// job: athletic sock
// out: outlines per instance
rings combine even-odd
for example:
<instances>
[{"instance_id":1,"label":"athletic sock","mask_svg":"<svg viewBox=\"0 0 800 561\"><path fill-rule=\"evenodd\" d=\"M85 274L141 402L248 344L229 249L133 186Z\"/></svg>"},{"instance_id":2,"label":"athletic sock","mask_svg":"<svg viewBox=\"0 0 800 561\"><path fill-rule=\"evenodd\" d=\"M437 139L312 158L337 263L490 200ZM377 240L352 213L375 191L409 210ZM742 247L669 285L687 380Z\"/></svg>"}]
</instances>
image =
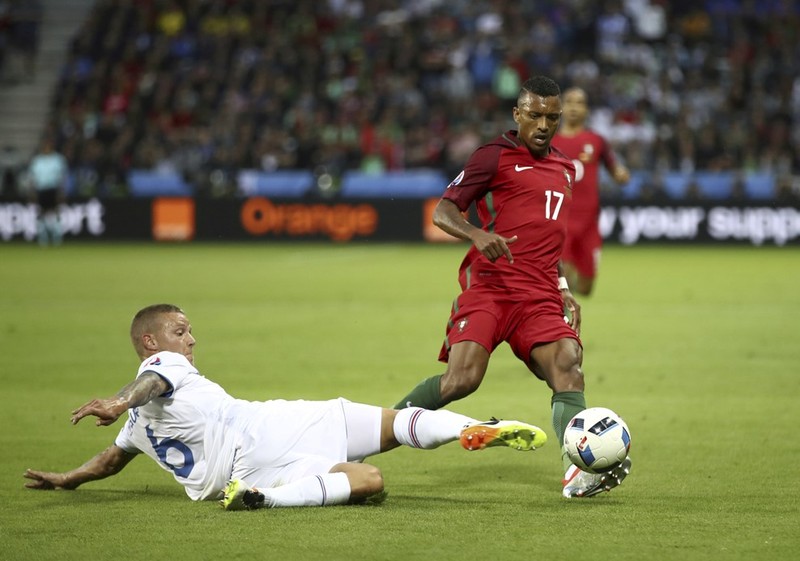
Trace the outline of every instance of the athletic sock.
<instances>
[{"instance_id":1,"label":"athletic sock","mask_svg":"<svg viewBox=\"0 0 800 561\"><path fill-rule=\"evenodd\" d=\"M406 396L393 406L394 409L403 409L407 407L420 407L425 409L434 410L438 409L447 403L442 403L440 389L440 380L443 375L437 375L428 378L422 381Z\"/></svg>"},{"instance_id":2,"label":"athletic sock","mask_svg":"<svg viewBox=\"0 0 800 561\"><path fill-rule=\"evenodd\" d=\"M402 444L410 447L426 449L432 449L444 444L458 439L464 426L477 422L476 420L466 416L445 410L432 411L417 407L409 407L399 411L394 421L393 426L395 438Z\"/></svg>"},{"instance_id":3,"label":"athletic sock","mask_svg":"<svg viewBox=\"0 0 800 561\"><path fill-rule=\"evenodd\" d=\"M567 424L574 415L587 408L583 391L567 391L553 394L551 402L552 410L552 421L555 433L561 448L562 463L565 472L572 463L569 458L563 445L563 437Z\"/></svg>"},{"instance_id":4,"label":"athletic sock","mask_svg":"<svg viewBox=\"0 0 800 561\"><path fill-rule=\"evenodd\" d=\"M61 244L63 235L62 230L61 223L58 217L51 217L49 226L51 237L52 244L57 246Z\"/></svg>"},{"instance_id":5,"label":"athletic sock","mask_svg":"<svg viewBox=\"0 0 800 561\"><path fill-rule=\"evenodd\" d=\"M47 225L44 219L41 218L37 220L37 237L39 245L44 246L48 245L48 237L49 235Z\"/></svg>"},{"instance_id":6,"label":"athletic sock","mask_svg":"<svg viewBox=\"0 0 800 561\"><path fill-rule=\"evenodd\" d=\"M348 502L351 492L350 484L346 473L338 472L306 477L285 485L272 488L261 488L257 489L265 495L265 506L270 508L281 507L314 506L323 506L343 504Z\"/></svg>"}]
</instances>

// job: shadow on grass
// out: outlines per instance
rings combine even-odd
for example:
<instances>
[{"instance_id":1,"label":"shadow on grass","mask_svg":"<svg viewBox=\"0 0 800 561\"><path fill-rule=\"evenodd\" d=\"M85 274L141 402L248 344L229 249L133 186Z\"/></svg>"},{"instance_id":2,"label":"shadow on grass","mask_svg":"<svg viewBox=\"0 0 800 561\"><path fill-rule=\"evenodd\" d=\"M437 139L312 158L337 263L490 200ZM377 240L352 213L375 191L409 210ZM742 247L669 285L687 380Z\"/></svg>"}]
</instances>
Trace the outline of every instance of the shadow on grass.
<instances>
[{"instance_id":1,"label":"shadow on grass","mask_svg":"<svg viewBox=\"0 0 800 561\"><path fill-rule=\"evenodd\" d=\"M25 489L26 499L38 508L54 508L66 505L72 506L99 505L109 506L116 503L157 504L162 505L166 503L172 504L187 501L191 502L185 494L178 492L171 486L156 485L137 489L101 489L81 488L73 491L63 490L57 490L45 491L29 489Z\"/></svg>"}]
</instances>

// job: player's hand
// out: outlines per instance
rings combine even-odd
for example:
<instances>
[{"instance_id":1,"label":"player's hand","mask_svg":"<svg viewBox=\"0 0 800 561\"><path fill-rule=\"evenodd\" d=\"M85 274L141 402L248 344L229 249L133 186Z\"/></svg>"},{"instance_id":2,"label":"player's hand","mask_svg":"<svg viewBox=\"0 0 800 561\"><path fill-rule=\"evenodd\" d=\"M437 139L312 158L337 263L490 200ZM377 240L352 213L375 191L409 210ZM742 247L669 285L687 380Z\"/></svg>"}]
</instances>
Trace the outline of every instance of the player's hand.
<instances>
[{"instance_id":1,"label":"player's hand","mask_svg":"<svg viewBox=\"0 0 800 561\"><path fill-rule=\"evenodd\" d=\"M93 416L97 417L96 426L107 426L113 424L119 417L123 413L127 410L127 405L115 398L113 399L95 399L88 402L79 408L72 411L72 416L71 420L72 424L76 424L83 418L89 416Z\"/></svg>"},{"instance_id":2,"label":"player's hand","mask_svg":"<svg viewBox=\"0 0 800 561\"><path fill-rule=\"evenodd\" d=\"M630 179L630 171L625 167L620 165L615 168L613 173L613 177L615 181L618 185L623 185L628 183Z\"/></svg>"},{"instance_id":3,"label":"player's hand","mask_svg":"<svg viewBox=\"0 0 800 561\"><path fill-rule=\"evenodd\" d=\"M565 306L569 316L569 326L575 331L577 335L580 335L581 315L581 310L580 305L569 290L562 290L562 293Z\"/></svg>"},{"instance_id":4,"label":"player's hand","mask_svg":"<svg viewBox=\"0 0 800 561\"><path fill-rule=\"evenodd\" d=\"M513 256L508 246L517 241L518 237L516 235L510 238L506 238L497 234L494 234L479 230L473 241L474 246L488 259L493 263L504 255L510 264L514 262Z\"/></svg>"},{"instance_id":5,"label":"player's hand","mask_svg":"<svg viewBox=\"0 0 800 561\"><path fill-rule=\"evenodd\" d=\"M24 484L26 488L41 490L48 490L61 489L72 490L78 486L71 483L67 480L66 474L61 473L45 472L27 469L23 475L27 479L32 480Z\"/></svg>"}]
</instances>

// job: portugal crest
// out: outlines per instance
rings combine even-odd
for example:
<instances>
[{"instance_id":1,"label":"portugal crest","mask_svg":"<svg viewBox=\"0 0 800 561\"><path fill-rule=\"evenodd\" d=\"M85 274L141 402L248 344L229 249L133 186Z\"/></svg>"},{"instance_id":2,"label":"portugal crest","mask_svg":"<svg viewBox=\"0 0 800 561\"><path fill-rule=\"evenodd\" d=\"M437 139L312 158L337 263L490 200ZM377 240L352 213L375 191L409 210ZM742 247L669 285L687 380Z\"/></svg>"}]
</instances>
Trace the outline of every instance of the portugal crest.
<instances>
[{"instance_id":1,"label":"portugal crest","mask_svg":"<svg viewBox=\"0 0 800 561\"><path fill-rule=\"evenodd\" d=\"M573 188L573 180L571 176L569 174L567 170L563 170L564 175L567 183L566 188L567 191L571 192Z\"/></svg>"}]
</instances>

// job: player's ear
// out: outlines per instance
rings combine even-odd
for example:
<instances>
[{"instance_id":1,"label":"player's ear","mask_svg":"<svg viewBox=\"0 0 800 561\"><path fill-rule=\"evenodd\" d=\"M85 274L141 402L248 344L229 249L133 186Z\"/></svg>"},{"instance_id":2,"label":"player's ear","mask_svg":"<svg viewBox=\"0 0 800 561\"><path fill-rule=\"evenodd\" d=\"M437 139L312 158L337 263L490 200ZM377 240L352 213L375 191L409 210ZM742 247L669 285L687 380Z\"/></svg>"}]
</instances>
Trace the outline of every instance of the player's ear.
<instances>
[{"instance_id":1,"label":"player's ear","mask_svg":"<svg viewBox=\"0 0 800 561\"><path fill-rule=\"evenodd\" d=\"M512 113L513 119L515 123L519 124L519 109L516 107L514 107L512 111Z\"/></svg>"},{"instance_id":2,"label":"player's ear","mask_svg":"<svg viewBox=\"0 0 800 561\"><path fill-rule=\"evenodd\" d=\"M158 352L159 346L156 339L153 335L149 333L142 334L142 341L144 349L148 351L154 352Z\"/></svg>"}]
</instances>

